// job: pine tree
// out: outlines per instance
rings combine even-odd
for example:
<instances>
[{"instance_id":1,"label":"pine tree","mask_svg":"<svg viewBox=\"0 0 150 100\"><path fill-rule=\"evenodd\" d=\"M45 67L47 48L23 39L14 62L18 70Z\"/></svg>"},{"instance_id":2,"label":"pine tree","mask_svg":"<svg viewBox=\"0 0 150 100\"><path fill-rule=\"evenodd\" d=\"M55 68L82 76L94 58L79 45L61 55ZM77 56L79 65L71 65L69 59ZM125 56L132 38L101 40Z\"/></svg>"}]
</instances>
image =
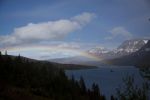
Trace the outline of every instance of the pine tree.
<instances>
[{"instance_id":1,"label":"pine tree","mask_svg":"<svg viewBox=\"0 0 150 100\"><path fill-rule=\"evenodd\" d=\"M99 86L97 84L93 83L92 87L93 95L93 99L95 100L99 100L100 98L100 93Z\"/></svg>"},{"instance_id":2,"label":"pine tree","mask_svg":"<svg viewBox=\"0 0 150 100\"><path fill-rule=\"evenodd\" d=\"M115 100L114 96L112 94L110 98L111 100Z\"/></svg>"},{"instance_id":3,"label":"pine tree","mask_svg":"<svg viewBox=\"0 0 150 100\"><path fill-rule=\"evenodd\" d=\"M123 79L124 83L123 87L121 88L120 86L117 90L118 100L148 100L148 93L149 87L148 83L143 83L143 86L141 87L137 87L135 84L133 76L128 76Z\"/></svg>"},{"instance_id":4,"label":"pine tree","mask_svg":"<svg viewBox=\"0 0 150 100\"><path fill-rule=\"evenodd\" d=\"M86 92L86 88L85 83L83 77L80 77L79 84L80 84L81 92L84 93Z\"/></svg>"}]
</instances>

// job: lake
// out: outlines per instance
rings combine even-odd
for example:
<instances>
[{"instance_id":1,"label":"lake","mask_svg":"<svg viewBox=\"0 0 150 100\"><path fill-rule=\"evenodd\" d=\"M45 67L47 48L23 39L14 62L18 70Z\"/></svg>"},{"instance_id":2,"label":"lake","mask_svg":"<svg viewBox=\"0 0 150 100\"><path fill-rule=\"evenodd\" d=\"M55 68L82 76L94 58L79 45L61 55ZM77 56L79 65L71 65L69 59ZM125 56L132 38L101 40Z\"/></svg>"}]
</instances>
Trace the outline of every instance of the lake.
<instances>
[{"instance_id":1,"label":"lake","mask_svg":"<svg viewBox=\"0 0 150 100\"><path fill-rule=\"evenodd\" d=\"M101 66L97 69L90 69L74 70L67 70L65 71L67 76L70 78L72 77L72 74L76 80L79 80L81 76L84 78L85 83L87 87L87 88L91 88L91 87L93 83L97 83L99 85L101 93L105 95L107 99L113 94L114 96L116 93L116 88L123 85L123 78L129 75L135 76L134 77L135 82L138 86L142 86L141 85L144 81L144 80L141 76L138 69L136 67L132 66L122 66L124 67L120 66Z\"/></svg>"}]
</instances>

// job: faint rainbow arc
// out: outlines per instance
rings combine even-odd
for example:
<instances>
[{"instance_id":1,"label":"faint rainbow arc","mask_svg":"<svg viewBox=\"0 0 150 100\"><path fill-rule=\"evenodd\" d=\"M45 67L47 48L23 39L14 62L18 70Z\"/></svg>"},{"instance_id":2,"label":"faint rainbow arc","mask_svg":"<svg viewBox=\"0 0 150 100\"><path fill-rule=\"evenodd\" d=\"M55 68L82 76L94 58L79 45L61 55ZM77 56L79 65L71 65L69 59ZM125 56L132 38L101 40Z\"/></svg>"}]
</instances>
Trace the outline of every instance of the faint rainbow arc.
<instances>
[{"instance_id":1,"label":"faint rainbow arc","mask_svg":"<svg viewBox=\"0 0 150 100\"><path fill-rule=\"evenodd\" d=\"M28 51L32 50L41 51L48 51L46 52L55 51L63 51L77 54L85 57L93 59L97 61L101 61L101 58L96 56L80 50L76 49L74 49L66 47L62 47L52 46L46 45L42 45L38 46L40 45L36 46L34 45L32 46L16 46L12 47L0 48L0 52L1 50L3 52L7 50L9 52L13 52Z\"/></svg>"}]
</instances>

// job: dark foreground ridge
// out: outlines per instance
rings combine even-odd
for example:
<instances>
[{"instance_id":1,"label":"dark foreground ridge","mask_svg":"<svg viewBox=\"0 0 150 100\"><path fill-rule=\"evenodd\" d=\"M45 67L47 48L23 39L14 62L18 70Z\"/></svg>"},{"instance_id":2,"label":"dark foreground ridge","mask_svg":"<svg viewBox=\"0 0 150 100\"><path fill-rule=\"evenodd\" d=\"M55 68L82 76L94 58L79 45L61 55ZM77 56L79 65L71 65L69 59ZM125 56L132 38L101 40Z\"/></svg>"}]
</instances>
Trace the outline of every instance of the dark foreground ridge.
<instances>
[{"instance_id":1,"label":"dark foreground ridge","mask_svg":"<svg viewBox=\"0 0 150 100\"><path fill-rule=\"evenodd\" d=\"M62 68L63 65L55 63L45 62L38 61L25 58L19 56L17 57L6 55L0 55L0 100L105 100L105 97L100 93L98 85L94 84L92 85L92 89L87 89L82 78L78 81L74 80L73 76L72 79L68 79L64 72ZM68 64L67 67L69 66Z\"/></svg>"}]
</instances>

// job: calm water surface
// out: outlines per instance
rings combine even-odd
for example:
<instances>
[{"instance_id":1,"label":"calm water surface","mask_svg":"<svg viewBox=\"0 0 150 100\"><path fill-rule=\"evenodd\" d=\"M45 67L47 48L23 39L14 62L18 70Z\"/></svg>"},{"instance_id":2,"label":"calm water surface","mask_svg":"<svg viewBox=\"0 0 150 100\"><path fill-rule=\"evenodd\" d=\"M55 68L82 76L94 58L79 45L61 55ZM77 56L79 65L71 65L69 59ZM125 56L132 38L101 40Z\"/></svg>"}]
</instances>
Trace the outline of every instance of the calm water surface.
<instances>
[{"instance_id":1,"label":"calm water surface","mask_svg":"<svg viewBox=\"0 0 150 100\"><path fill-rule=\"evenodd\" d=\"M122 67L116 66L100 66L100 68L96 69L92 69L76 70L66 70L66 74L70 79L72 76L73 75L77 81L78 80L79 80L81 76L84 78L86 86L90 89L93 83L94 82L98 84L102 93L103 94L107 96L108 97L112 95L112 94L115 95L116 93L116 89L118 86L122 86L123 84L123 83L122 79L127 76L130 75L134 76L135 82L138 86L142 86L141 85L144 81L144 80L141 76L138 69L132 66L126 66Z\"/></svg>"}]
</instances>

